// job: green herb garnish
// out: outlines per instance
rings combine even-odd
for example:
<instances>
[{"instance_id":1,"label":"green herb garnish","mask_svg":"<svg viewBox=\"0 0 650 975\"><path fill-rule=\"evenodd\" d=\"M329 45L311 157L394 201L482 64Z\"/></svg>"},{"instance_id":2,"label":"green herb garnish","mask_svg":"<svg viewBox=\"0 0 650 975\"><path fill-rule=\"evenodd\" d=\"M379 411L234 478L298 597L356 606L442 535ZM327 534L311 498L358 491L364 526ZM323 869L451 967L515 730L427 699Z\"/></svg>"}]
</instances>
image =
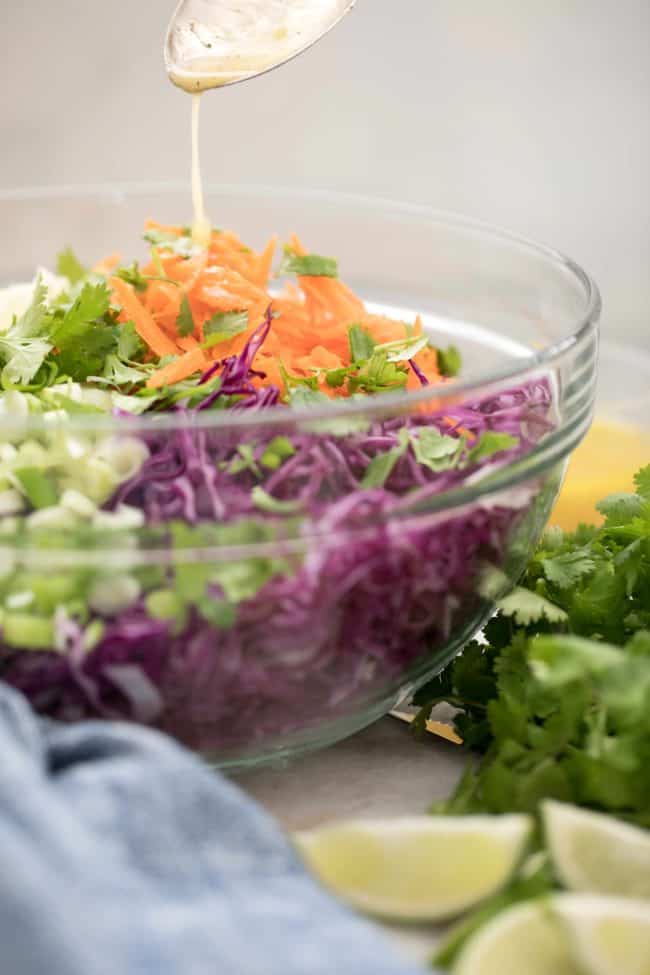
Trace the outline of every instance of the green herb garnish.
<instances>
[{"instance_id":1,"label":"green herb garnish","mask_svg":"<svg viewBox=\"0 0 650 975\"><path fill-rule=\"evenodd\" d=\"M148 242L152 247L171 252L186 258L191 257L195 251L195 247L190 234L184 234L180 236L170 232L148 229L143 235L144 240Z\"/></svg>"},{"instance_id":2,"label":"green herb garnish","mask_svg":"<svg viewBox=\"0 0 650 975\"><path fill-rule=\"evenodd\" d=\"M442 434L433 426L424 426L412 431L411 440L416 458L418 463L437 473L443 471L451 469L457 466L465 445L465 440L461 437L454 437Z\"/></svg>"},{"instance_id":3,"label":"green herb garnish","mask_svg":"<svg viewBox=\"0 0 650 975\"><path fill-rule=\"evenodd\" d=\"M88 273L88 269L84 267L70 247L67 247L59 253L56 260L56 273L61 276L66 278L72 286L77 284L85 278Z\"/></svg>"},{"instance_id":4,"label":"green herb garnish","mask_svg":"<svg viewBox=\"0 0 650 975\"><path fill-rule=\"evenodd\" d=\"M138 334L134 323L130 320L120 325L119 332L117 354L121 360L135 360L142 356L146 350L145 344L143 343Z\"/></svg>"},{"instance_id":5,"label":"green herb garnish","mask_svg":"<svg viewBox=\"0 0 650 975\"><path fill-rule=\"evenodd\" d=\"M195 328L195 324L190 304L186 294L183 294L179 313L175 324L180 336L185 337L192 335Z\"/></svg>"},{"instance_id":6,"label":"green herb garnish","mask_svg":"<svg viewBox=\"0 0 650 975\"><path fill-rule=\"evenodd\" d=\"M376 344L373 339L368 330L356 324L349 327L348 332L348 337L350 353L350 360L354 363L368 360L372 356Z\"/></svg>"},{"instance_id":7,"label":"green herb garnish","mask_svg":"<svg viewBox=\"0 0 650 975\"><path fill-rule=\"evenodd\" d=\"M518 438L506 433L502 433L493 431L488 431L483 434L472 448L468 452L466 461L469 466L496 454L513 448L517 446L519 442Z\"/></svg>"},{"instance_id":8,"label":"green herb garnish","mask_svg":"<svg viewBox=\"0 0 650 975\"><path fill-rule=\"evenodd\" d=\"M228 341L245 331L249 325L248 311L239 311L219 312L213 315L204 325L204 332L205 340L203 344L203 348L209 348L222 342Z\"/></svg>"},{"instance_id":9,"label":"green herb garnish","mask_svg":"<svg viewBox=\"0 0 650 975\"><path fill-rule=\"evenodd\" d=\"M398 462L405 454L409 445L409 432L402 429L399 434L399 444L387 451L374 457L368 465L361 482L361 487L367 489L383 487L395 468Z\"/></svg>"},{"instance_id":10,"label":"green herb garnish","mask_svg":"<svg viewBox=\"0 0 650 975\"><path fill-rule=\"evenodd\" d=\"M313 254L305 255L297 255L290 247L285 247L285 256L279 274L295 274L299 276L314 276L334 278L338 278L338 262L334 259Z\"/></svg>"},{"instance_id":11,"label":"green herb garnish","mask_svg":"<svg viewBox=\"0 0 650 975\"><path fill-rule=\"evenodd\" d=\"M499 613L484 628L485 641L473 641L443 674L416 694L416 701L424 706L420 716L427 717L433 702L446 701L461 709L454 724L468 746L484 753L483 761L469 771L450 800L436 806L436 812L476 812L535 811L540 800L548 797L593 807L650 826L650 779L647 774L650 737L650 464L636 475L636 495L611 495L598 506L607 519L601 528L582 526L572 534L550 528L532 559L518 589L501 601Z\"/></svg>"},{"instance_id":12,"label":"green herb garnish","mask_svg":"<svg viewBox=\"0 0 650 975\"><path fill-rule=\"evenodd\" d=\"M52 347L51 343L43 337L48 321L45 303L48 291L39 276L35 285L32 302L23 315L18 318L5 333L0 334L0 362L3 382L16 386L30 383L39 371Z\"/></svg>"},{"instance_id":13,"label":"green herb garnish","mask_svg":"<svg viewBox=\"0 0 650 975\"><path fill-rule=\"evenodd\" d=\"M126 282L134 287L136 291L143 292L147 290L148 285L150 278L142 274L140 270L138 261L134 261L132 264L126 267L120 268L115 271L115 276Z\"/></svg>"},{"instance_id":14,"label":"green herb garnish","mask_svg":"<svg viewBox=\"0 0 650 975\"><path fill-rule=\"evenodd\" d=\"M56 361L62 373L77 381L84 381L91 375L101 375L107 355L117 349L119 329L111 320L106 320L110 309L110 291L104 283L87 283L69 310L60 318L56 320L50 333L51 342L57 350Z\"/></svg>"},{"instance_id":15,"label":"green herb garnish","mask_svg":"<svg viewBox=\"0 0 650 975\"><path fill-rule=\"evenodd\" d=\"M445 349L438 348L437 352L438 368L441 375L448 377L453 377L459 374L462 367L462 357L460 352L457 347L451 345Z\"/></svg>"}]
</instances>

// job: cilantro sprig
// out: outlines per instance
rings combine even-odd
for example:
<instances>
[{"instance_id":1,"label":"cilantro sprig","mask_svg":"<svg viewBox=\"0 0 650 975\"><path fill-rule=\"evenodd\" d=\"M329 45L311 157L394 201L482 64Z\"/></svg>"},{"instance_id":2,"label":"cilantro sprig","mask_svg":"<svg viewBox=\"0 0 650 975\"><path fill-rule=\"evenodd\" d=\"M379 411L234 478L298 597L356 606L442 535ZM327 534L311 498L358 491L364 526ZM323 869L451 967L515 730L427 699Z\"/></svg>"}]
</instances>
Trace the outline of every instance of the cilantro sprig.
<instances>
[{"instance_id":1,"label":"cilantro sprig","mask_svg":"<svg viewBox=\"0 0 650 975\"><path fill-rule=\"evenodd\" d=\"M249 319L248 312L244 310L236 310L227 312L216 312L204 325L204 348L210 348L216 345L230 340L245 331L249 326Z\"/></svg>"},{"instance_id":2,"label":"cilantro sprig","mask_svg":"<svg viewBox=\"0 0 650 975\"><path fill-rule=\"evenodd\" d=\"M95 284L90 282L85 284L73 304L63 316L55 320L50 331L50 339L56 350L56 361L60 372L77 381L85 381L89 376L101 373L108 356L118 349L119 330L110 313L111 294L104 282Z\"/></svg>"},{"instance_id":3,"label":"cilantro sprig","mask_svg":"<svg viewBox=\"0 0 650 975\"><path fill-rule=\"evenodd\" d=\"M57 274L67 279L71 285L75 285L82 281L88 274L88 270L80 261L75 253L70 247L66 247L57 255L56 266L56 270Z\"/></svg>"},{"instance_id":4,"label":"cilantro sprig","mask_svg":"<svg viewBox=\"0 0 650 975\"><path fill-rule=\"evenodd\" d=\"M478 764L469 768L455 794L434 810L454 813L523 811L535 812L541 799L551 797L596 808L650 826L650 778L647 773L650 750L650 464L636 475L636 493L611 495L597 506L606 517L602 527L582 527L568 534L555 527L546 534L531 561L518 589L501 602L500 611L485 628L483 640L471 642L448 670L420 691L415 699L422 707L417 724L425 720L434 704L445 701L460 709L454 724L468 747L484 755Z\"/></svg>"},{"instance_id":5,"label":"cilantro sprig","mask_svg":"<svg viewBox=\"0 0 650 975\"><path fill-rule=\"evenodd\" d=\"M453 377L459 374L462 366L462 357L460 351L456 346L451 345L446 348L437 348L438 367L441 375L448 377Z\"/></svg>"},{"instance_id":6,"label":"cilantro sprig","mask_svg":"<svg viewBox=\"0 0 650 975\"><path fill-rule=\"evenodd\" d=\"M0 359L1 375L3 386L26 386L32 383L53 346L47 335L49 319L46 307L47 289L39 276L36 282L31 303L22 315L14 321L8 330L0 335Z\"/></svg>"},{"instance_id":7,"label":"cilantro sprig","mask_svg":"<svg viewBox=\"0 0 650 975\"><path fill-rule=\"evenodd\" d=\"M144 240L154 248L175 254L187 259L196 253L197 248L192 239L190 230L179 234L173 232L154 229L147 229L143 235Z\"/></svg>"},{"instance_id":8,"label":"cilantro sprig","mask_svg":"<svg viewBox=\"0 0 650 975\"><path fill-rule=\"evenodd\" d=\"M299 255L290 247L286 246L284 250L284 258L279 271L279 275L292 274L308 277L312 276L338 278L338 264L335 259L315 254Z\"/></svg>"}]
</instances>

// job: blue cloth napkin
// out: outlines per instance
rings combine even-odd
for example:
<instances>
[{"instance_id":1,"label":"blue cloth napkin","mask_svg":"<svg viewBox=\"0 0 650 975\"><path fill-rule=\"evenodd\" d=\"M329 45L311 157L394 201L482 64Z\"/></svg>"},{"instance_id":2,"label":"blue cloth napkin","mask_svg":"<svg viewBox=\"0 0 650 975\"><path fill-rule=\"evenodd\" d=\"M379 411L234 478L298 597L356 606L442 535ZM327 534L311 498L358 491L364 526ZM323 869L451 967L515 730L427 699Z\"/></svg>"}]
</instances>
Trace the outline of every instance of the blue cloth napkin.
<instances>
[{"instance_id":1,"label":"blue cloth napkin","mask_svg":"<svg viewBox=\"0 0 650 975\"><path fill-rule=\"evenodd\" d=\"M91 722L65 727L37 719L22 697L0 684L0 973L8 975L292 975L414 975L414 969L397 959L379 931L335 902L308 876L292 847L273 821L236 787L165 736L129 725Z\"/></svg>"}]
</instances>

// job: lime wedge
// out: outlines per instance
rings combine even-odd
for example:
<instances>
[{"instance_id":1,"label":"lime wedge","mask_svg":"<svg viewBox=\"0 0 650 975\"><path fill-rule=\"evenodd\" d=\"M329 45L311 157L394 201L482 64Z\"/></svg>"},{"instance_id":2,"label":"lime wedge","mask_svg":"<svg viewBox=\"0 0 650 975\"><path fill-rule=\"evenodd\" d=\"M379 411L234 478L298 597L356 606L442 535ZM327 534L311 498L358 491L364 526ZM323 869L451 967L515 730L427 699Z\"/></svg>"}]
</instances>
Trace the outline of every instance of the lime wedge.
<instances>
[{"instance_id":1,"label":"lime wedge","mask_svg":"<svg viewBox=\"0 0 650 975\"><path fill-rule=\"evenodd\" d=\"M629 898L614 898L592 895L562 895L554 900L554 910L565 926L576 958L587 975L650 975L650 903Z\"/></svg>"},{"instance_id":2,"label":"lime wedge","mask_svg":"<svg viewBox=\"0 0 650 975\"><path fill-rule=\"evenodd\" d=\"M547 842L556 872L563 885L571 890L650 899L650 832L603 814L550 800L542 804L542 815Z\"/></svg>"},{"instance_id":3,"label":"lime wedge","mask_svg":"<svg viewBox=\"0 0 650 975\"><path fill-rule=\"evenodd\" d=\"M650 904L639 900L580 894L561 894L547 899L527 902L513 907L479 930L465 947L454 970L454 975L650 975Z\"/></svg>"},{"instance_id":4,"label":"lime wedge","mask_svg":"<svg viewBox=\"0 0 650 975\"><path fill-rule=\"evenodd\" d=\"M424 816L393 819L348 821L297 834L295 840L306 862L326 886L361 911L381 917L412 921L437 921L457 915L498 890L508 881L523 857L533 826L532 818L522 815L433 817Z\"/></svg>"},{"instance_id":5,"label":"lime wedge","mask_svg":"<svg viewBox=\"0 0 650 975\"><path fill-rule=\"evenodd\" d=\"M478 931L465 946L453 971L455 975L583 975L583 971L574 959L570 943L561 923L551 910L551 900L525 902L510 908Z\"/></svg>"}]
</instances>

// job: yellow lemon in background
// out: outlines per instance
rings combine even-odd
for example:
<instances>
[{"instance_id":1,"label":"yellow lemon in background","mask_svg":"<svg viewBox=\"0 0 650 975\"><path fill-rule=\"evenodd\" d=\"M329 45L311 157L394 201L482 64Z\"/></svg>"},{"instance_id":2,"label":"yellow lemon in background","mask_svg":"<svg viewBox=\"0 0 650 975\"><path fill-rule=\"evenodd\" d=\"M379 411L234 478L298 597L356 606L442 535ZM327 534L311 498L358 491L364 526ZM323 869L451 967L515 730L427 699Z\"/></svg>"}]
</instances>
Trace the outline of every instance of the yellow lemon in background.
<instances>
[{"instance_id":1,"label":"yellow lemon in background","mask_svg":"<svg viewBox=\"0 0 650 975\"><path fill-rule=\"evenodd\" d=\"M570 531L582 523L599 523L603 519L595 509L596 503L609 494L634 491L633 477L638 469L650 463L650 432L634 425L597 416L588 434L571 458L564 486L549 522Z\"/></svg>"}]
</instances>

